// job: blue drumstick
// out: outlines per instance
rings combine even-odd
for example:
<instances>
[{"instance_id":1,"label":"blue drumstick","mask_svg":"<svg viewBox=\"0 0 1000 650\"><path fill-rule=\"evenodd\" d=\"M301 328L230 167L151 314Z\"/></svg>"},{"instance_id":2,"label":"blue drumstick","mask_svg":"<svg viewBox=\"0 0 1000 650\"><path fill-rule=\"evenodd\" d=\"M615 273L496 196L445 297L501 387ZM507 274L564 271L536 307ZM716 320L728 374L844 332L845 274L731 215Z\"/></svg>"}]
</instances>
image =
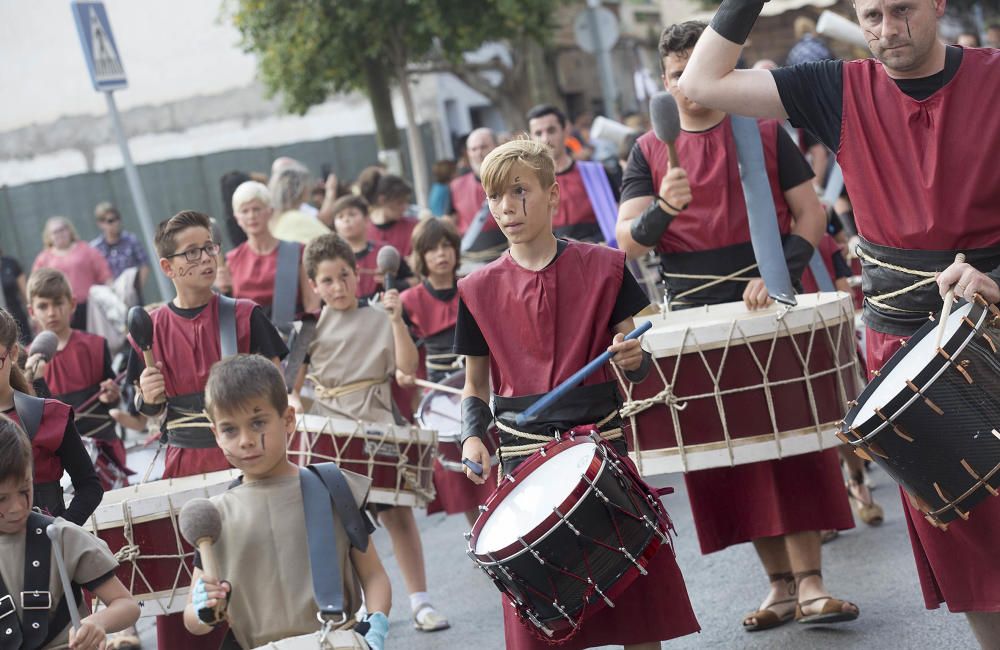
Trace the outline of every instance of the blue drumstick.
<instances>
[{"instance_id":1,"label":"blue drumstick","mask_svg":"<svg viewBox=\"0 0 1000 650\"><path fill-rule=\"evenodd\" d=\"M539 399L516 417L515 422L518 427L537 419L538 414L548 408L610 360L613 355L611 351L605 351L551 391ZM646 321L624 337L624 340L632 340L638 338L652 327L652 321Z\"/></svg>"},{"instance_id":2,"label":"blue drumstick","mask_svg":"<svg viewBox=\"0 0 1000 650\"><path fill-rule=\"evenodd\" d=\"M469 459L463 459L462 461L464 465L470 469L474 473L478 476L482 477L483 471L483 466L476 462Z\"/></svg>"}]
</instances>

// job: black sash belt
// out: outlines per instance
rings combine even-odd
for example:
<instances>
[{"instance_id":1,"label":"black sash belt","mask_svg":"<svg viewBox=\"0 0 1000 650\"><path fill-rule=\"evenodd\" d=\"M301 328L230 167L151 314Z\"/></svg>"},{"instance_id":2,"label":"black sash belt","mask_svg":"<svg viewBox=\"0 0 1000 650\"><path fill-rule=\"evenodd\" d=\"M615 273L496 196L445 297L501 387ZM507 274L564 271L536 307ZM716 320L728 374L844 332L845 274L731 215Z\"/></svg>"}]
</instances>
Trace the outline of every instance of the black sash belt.
<instances>
[{"instance_id":1,"label":"black sash belt","mask_svg":"<svg viewBox=\"0 0 1000 650\"><path fill-rule=\"evenodd\" d=\"M687 292L700 286L710 283L711 279L693 277L689 278L675 276L707 276L720 277L732 274L757 264L750 241L725 247L703 251L680 253L660 253L661 274L666 285L669 298L678 300L684 306L709 305L740 301L748 280L760 276L758 271L755 267L740 273L738 277L746 280L725 280L683 296Z\"/></svg>"},{"instance_id":2,"label":"black sash belt","mask_svg":"<svg viewBox=\"0 0 1000 650\"><path fill-rule=\"evenodd\" d=\"M181 448L211 448L217 446L214 436L210 428L210 421L204 411L204 393L196 393L167 397L167 408L166 421L163 428L165 441L168 445Z\"/></svg>"},{"instance_id":3,"label":"black sash belt","mask_svg":"<svg viewBox=\"0 0 1000 650\"><path fill-rule=\"evenodd\" d=\"M96 399L88 408L86 412L76 411L76 421L77 429L81 436L87 436L108 441L115 439L114 423L110 415L111 406ZM96 384L80 390L61 394L56 396L57 399L71 406L75 409L101 390L100 384Z\"/></svg>"},{"instance_id":4,"label":"black sash belt","mask_svg":"<svg viewBox=\"0 0 1000 650\"><path fill-rule=\"evenodd\" d=\"M60 634L70 621L70 616L65 593L58 603L53 603L49 586L51 559L51 542L46 533L46 529L53 519L33 511L29 516L26 526L25 555L23 590L19 592L11 592L0 577L0 650L34 650L45 646ZM22 616L18 625L14 598L21 600ZM73 590L78 603L81 596L79 589L74 583Z\"/></svg>"},{"instance_id":5,"label":"black sash belt","mask_svg":"<svg viewBox=\"0 0 1000 650\"><path fill-rule=\"evenodd\" d=\"M540 398L541 394L516 397L503 397L494 395L494 410L496 419L511 428L538 435L554 436L580 425L595 424L606 418L612 412L617 413L622 403L616 382L606 382L599 384L581 386L573 389L548 409L542 412L537 420L520 427L515 424L515 417ZM533 442L500 430L499 435L502 456L503 447ZM503 473L508 474L528 457L522 456L502 459ZM599 428L603 431L622 427L622 420L616 415ZM628 453L625 436L610 442L621 455Z\"/></svg>"},{"instance_id":6,"label":"black sash belt","mask_svg":"<svg viewBox=\"0 0 1000 650\"><path fill-rule=\"evenodd\" d=\"M956 250L923 250L903 249L877 245L862 239L858 247L862 263L862 285L865 297L864 318L867 325L880 332L903 336L911 335L926 322L929 313L941 311L942 302L937 285L929 275L919 275L899 270L906 269L928 274L942 271L954 262ZM1000 264L1000 246L987 248L962 249L968 263L982 272L993 272ZM922 285L890 298L886 296L922 281Z\"/></svg>"}]
</instances>

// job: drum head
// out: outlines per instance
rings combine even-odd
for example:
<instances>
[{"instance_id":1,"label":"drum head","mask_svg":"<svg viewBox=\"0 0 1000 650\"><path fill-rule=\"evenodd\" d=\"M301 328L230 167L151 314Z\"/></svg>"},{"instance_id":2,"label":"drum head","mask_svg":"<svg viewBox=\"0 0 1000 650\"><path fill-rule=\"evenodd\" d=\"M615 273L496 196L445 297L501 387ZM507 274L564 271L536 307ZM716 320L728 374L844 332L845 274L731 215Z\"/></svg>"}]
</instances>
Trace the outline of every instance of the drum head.
<instances>
[{"instance_id":1,"label":"drum head","mask_svg":"<svg viewBox=\"0 0 1000 650\"><path fill-rule=\"evenodd\" d=\"M881 376L881 381L864 401L859 403L852 422L856 426L866 422L876 416L875 409L883 407L907 388L906 380L912 380L924 370L937 353L936 343L937 335L936 327L914 343L895 354L905 354L890 372ZM952 312L947 321L945 334L943 341L947 342L958 331L963 319L969 315L973 305L968 303Z\"/></svg>"},{"instance_id":2,"label":"drum head","mask_svg":"<svg viewBox=\"0 0 1000 650\"><path fill-rule=\"evenodd\" d=\"M438 390L431 390L421 400L416 416L417 423L422 429L437 430L439 442L452 442L457 443L460 438L462 425L461 412L461 397L453 394ZM465 382L465 370L460 370L447 377L440 383L449 387L462 388Z\"/></svg>"},{"instance_id":3,"label":"drum head","mask_svg":"<svg viewBox=\"0 0 1000 650\"><path fill-rule=\"evenodd\" d=\"M551 514L555 508L562 504L577 486L596 452L596 444L592 442L583 442L567 448L552 456L530 473L519 476L513 488L502 501L497 504L482 526L475 544L475 553L482 555L503 549L533 530Z\"/></svg>"}]
</instances>

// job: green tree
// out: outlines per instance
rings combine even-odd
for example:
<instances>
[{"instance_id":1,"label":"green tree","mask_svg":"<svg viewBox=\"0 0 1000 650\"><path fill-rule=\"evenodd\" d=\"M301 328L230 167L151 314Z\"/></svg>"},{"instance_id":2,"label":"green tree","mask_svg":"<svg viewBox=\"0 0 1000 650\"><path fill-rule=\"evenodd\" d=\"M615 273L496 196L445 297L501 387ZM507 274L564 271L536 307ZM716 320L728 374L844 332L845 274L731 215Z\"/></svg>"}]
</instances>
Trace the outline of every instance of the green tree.
<instances>
[{"instance_id":1,"label":"green tree","mask_svg":"<svg viewBox=\"0 0 1000 650\"><path fill-rule=\"evenodd\" d=\"M541 45L553 30L551 19L559 0L236 0L230 16L242 36L242 47L256 55L261 77L270 94L280 94L287 109L302 114L311 106L322 102L332 93L360 90L370 96L381 149L398 149L398 138L390 100L390 84L399 84L406 106L412 108L407 77L415 71L449 70L495 104L511 127L521 126L523 112L534 99L554 95L551 73L539 72L537 62L545 54ZM497 59L471 64L464 55L490 41L505 41L511 53L510 60ZM418 159L419 138L410 137L412 159ZM483 73L492 73L500 82L492 83Z\"/></svg>"}]
</instances>

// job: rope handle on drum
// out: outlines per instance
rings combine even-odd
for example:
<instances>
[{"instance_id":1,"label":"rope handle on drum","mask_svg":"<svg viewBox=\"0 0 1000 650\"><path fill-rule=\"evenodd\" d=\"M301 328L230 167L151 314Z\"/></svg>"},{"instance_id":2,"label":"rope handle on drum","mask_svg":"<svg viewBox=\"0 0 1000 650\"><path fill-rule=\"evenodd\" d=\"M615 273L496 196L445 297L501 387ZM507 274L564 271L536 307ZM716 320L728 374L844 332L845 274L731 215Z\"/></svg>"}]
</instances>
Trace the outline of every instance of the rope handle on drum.
<instances>
[{"instance_id":1,"label":"rope handle on drum","mask_svg":"<svg viewBox=\"0 0 1000 650\"><path fill-rule=\"evenodd\" d=\"M540 413L551 406L610 360L613 355L610 351L605 351L548 393L540 398L525 410L516 416L515 422L518 427L535 421ZM636 340L652 327L652 321L646 321L625 336L624 340Z\"/></svg>"}]
</instances>

